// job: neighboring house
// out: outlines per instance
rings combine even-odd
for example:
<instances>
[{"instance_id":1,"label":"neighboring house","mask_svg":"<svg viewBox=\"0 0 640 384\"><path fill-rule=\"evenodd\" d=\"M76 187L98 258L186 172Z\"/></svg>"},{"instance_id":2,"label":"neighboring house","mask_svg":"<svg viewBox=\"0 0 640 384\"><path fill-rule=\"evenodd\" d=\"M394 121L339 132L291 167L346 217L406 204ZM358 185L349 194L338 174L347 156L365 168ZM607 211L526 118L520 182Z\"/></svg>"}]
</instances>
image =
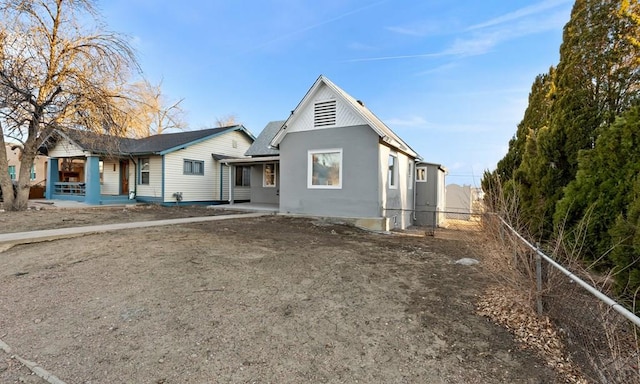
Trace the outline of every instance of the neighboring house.
<instances>
[{"instance_id":1,"label":"neighboring house","mask_svg":"<svg viewBox=\"0 0 640 384\"><path fill-rule=\"evenodd\" d=\"M8 164L9 175L12 180L17 180L20 172L21 152L21 148L19 144L7 143L5 145L6 149ZM46 179L46 170L47 160L46 156L38 155L35 159L30 171L29 178L31 185L43 185Z\"/></svg>"},{"instance_id":2,"label":"neighboring house","mask_svg":"<svg viewBox=\"0 0 640 384\"><path fill-rule=\"evenodd\" d=\"M414 208L414 165L421 157L360 102L349 95L325 77L321 75L312 86L286 121L269 123L246 154L253 157L250 161L246 159L231 159L226 162L234 166L252 166L251 202L277 203L281 213L354 219L357 225L375 229L386 230L397 228L403 229L413 224Z\"/></svg>"},{"instance_id":3,"label":"neighboring house","mask_svg":"<svg viewBox=\"0 0 640 384\"><path fill-rule=\"evenodd\" d=\"M44 197L44 190L46 179L47 160L46 156L37 155L34 160L29 173L29 181L31 188L29 195L29 198L40 198ZM5 143L8 163L8 170L10 177L13 181L17 180L19 176L21 164L21 147L19 144L11 143Z\"/></svg>"},{"instance_id":4,"label":"neighboring house","mask_svg":"<svg viewBox=\"0 0 640 384\"><path fill-rule=\"evenodd\" d=\"M56 131L47 141L46 149L51 165L48 171L46 195L47 199L63 199L81 201L91 204L106 204L123 202L132 199L139 201L163 204L225 202L229 200L229 186L234 178L229 167L222 163L222 159L242 157L253 142L255 137L241 125L226 127L157 135L139 139L123 138L70 130L64 132ZM240 200L248 200L250 195L249 186L235 188L235 197Z\"/></svg>"},{"instance_id":5,"label":"neighboring house","mask_svg":"<svg viewBox=\"0 0 640 384\"><path fill-rule=\"evenodd\" d=\"M420 162L416 164L416 225L430 227L434 228L442 226L445 220L445 177L448 171L442 165L424 162Z\"/></svg>"}]
</instances>

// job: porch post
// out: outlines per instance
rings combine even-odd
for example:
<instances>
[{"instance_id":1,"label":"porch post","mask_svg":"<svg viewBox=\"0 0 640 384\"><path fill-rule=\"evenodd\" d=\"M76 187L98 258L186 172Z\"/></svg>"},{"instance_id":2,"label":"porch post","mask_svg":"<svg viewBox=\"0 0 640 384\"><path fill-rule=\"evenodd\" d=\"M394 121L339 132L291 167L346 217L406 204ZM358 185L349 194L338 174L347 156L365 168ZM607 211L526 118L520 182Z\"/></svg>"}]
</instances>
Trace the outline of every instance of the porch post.
<instances>
[{"instance_id":1,"label":"porch post","mask_svg":"<svg viewBox=\"0 0 640 384\"><path fill-rule=\"evenodd\" d=\"M85 203L95 205L100 205L100 188L101 190L100 181L99 157L94 155L87 155L85 165Z\"/></svg>"},{"instance_id":2,"label":"porch post","mask_svg":"<svg viewBox=\"0 0 640 384\"><path fill-rule=\"evenodd\" d=\"M234 204L234 195L235 175L235 165L231 164L228 164L229 168L229 202L230 204Z\"/></svg>"},{"instance_id":3,"label":"porch post","mask_svg":"<svg viewBox=\"0 0 640 384\"><path fill-rule=\"evenodd\" d=\"M51 156L48 160L48 163L46 179L46 185L45 198L49 200L53 198L55 187L55 183L59 181L59 159Z\"/></svg>"}]
</instances>

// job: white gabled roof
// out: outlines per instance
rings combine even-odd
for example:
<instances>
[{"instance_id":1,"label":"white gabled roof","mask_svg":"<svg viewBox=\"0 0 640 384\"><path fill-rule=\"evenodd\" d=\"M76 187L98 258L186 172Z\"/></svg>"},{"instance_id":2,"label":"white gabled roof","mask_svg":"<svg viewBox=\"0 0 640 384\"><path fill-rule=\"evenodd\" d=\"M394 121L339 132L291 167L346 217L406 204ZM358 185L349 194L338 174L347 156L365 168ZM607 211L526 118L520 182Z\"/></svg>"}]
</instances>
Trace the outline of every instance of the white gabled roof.
<instances>
[{"instance_id":1,"label":"white gabled roof","mask_svg":"<svg viewBox=\"0 0 640 384\"><path fill-rule=\"evenodd\" d=\"M355 113L364 119L367 123L379 136L384 141L391 146L415 158L421 158L415 151L388 127L374 114L360 102L347 93L324 76L320 75L301 101L273 138L270 145L274 147L278 146L286 134L286 130L289 123L296 117L298 112L305 108L322 84L328 87L344 100L345 104L349 106Z\"/></svg>"}]
</instances>

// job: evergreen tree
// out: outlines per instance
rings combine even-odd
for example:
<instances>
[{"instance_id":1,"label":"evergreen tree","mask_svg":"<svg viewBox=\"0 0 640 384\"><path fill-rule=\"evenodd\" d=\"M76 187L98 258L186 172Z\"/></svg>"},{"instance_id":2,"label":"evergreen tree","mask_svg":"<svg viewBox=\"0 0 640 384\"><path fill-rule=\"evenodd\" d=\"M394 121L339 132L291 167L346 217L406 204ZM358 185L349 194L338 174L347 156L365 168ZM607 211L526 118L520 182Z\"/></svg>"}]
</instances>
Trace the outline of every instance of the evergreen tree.
<instances>
[{"instance_id":1,"label":"evergreen tree","mask_svg":"<svg viewBox=\"0 0 640 384\"><path fill-rule=\"evenodd\" d=\"M583 252L583 257L593 260L601 259L601 266L610 266L617 263L607 256L618 240L613 240L611 229L614 225L618 216L626 217L627 211L633 199L634 181L640 173L640 107L634 107L619 118L598 137L594 149L580 152L579 167L576 177L567 187L563 198L558 202L555 218L555 223L566 228L567 239L573 244L578 243Z\"/></svg>"},{"instance_id":2,"label":"evergreen tree","mask_svg":"<svg viewBox=\"0 0 640 384\"><path fill-rule=\"evenodd\" d=\"M570 21L565 27L560 60L557 73L557 98L553 106L550 133L550 143L554 147L550 154L549 163L554 165L546 168L545 175L540 177L549 182L542 191L542 196L553 215L553 206L562 195L562 189L575 178L578 167L578 155L580 151L592 149L597 137L603 129L613 122L616 116L629 107L638 94L637 84L639 80L638 66L630 59L637 56L637 50L624 36L630 32L629 23L619 16L620 1L578 0L574 5ZM544 225L551 225L550 219Z\"/></svg>"},{"instance_id":3,"label":"evergreen tree","mask_svg":"<svg viewBox=\"0 0 640 384\"><path fill-rule=\"evenodd\" d=\"M633 39L638 36L637 7L635 3L626 5L625 0L577 0L573 7L570 21L565 26L558 67L543 77L539 76L534 84L526 114L510 144L509 154L497 165L496 173L507 181L501 185L508 190L517 191L521 214L526 216L531 232L544 240L552 236L553 220L556 204L562 198L563 190L577 175L579 153L593 148L599 134L614 121L615 117L630 107L638 97L640 89L639 50Z\"/></svg>"}]
</instances>

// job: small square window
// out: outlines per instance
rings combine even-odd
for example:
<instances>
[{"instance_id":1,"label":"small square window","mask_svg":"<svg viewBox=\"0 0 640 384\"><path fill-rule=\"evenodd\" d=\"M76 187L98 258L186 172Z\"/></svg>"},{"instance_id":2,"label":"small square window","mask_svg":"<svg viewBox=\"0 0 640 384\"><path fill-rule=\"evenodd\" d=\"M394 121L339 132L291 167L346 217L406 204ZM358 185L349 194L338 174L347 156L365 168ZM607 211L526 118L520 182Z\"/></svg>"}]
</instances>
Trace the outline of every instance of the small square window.
<instances>
[{"instance_id":1,"label":"small square window","mask_svg":"<svg viewBox=\"0 0 640 384\"><path fill-rule=\"evenodd\" d=\"M417 167L416 170L416 182L426 182L427 180L427 168L423 167Z\"/></svg>"}]
</instances>

